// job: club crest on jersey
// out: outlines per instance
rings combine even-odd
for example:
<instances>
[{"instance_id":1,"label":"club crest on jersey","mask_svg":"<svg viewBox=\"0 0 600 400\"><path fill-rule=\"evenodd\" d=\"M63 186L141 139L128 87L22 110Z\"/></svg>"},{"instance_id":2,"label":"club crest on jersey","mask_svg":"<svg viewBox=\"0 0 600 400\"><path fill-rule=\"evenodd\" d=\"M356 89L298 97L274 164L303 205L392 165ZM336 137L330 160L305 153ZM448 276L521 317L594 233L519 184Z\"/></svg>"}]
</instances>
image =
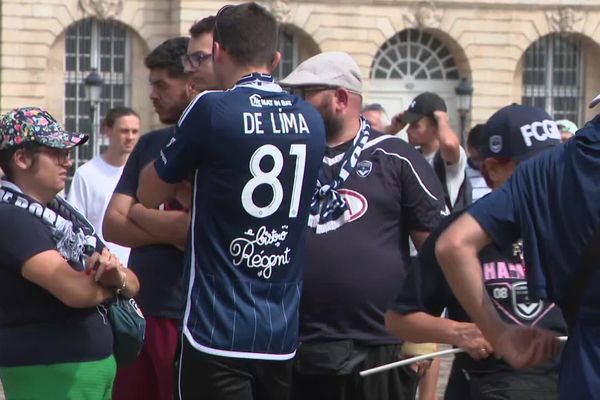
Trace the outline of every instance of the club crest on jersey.
<instances>
[{"instance_id":1,"label":"club crest on jersey","mask_svg":"<svg viewBox=\"0 0 600 400\"><path fill-rule=\"evenodd\" d=\"M489 138L489 144L490 150L494 153L498 153L502 150L503 146L503 140L502 136L498 135L494 135Z\"/></svg>"},{"instance_id":2,"label":"club crest on jersey","mask_svg":"<svg viewBox=\"0 0 600 400\"><path fill-rule=\"evenodd\" d=\"M512 285L512 300L515 313L518 317L527 320L534 320L541 314L544 309L544 302L540 300L536 302L531 301L528 294L527 282L519 282Z\"/></svg>"},{"instance_id":3,"label":"club crest on jersey","mask_svg":"<svg viewBox=\"0 0 600 400\"><path fill-rule=\"evenodd\" d=\"M346 202L350 214L350 218L348 222L354 221L360 218L365 214L368 209L368 203L366 198L361 194L355 191L347 189L339 189L338 191L343 198Z\"/></svg>"},{"instance_id":4,"label":"club crest on jersey","mask_svg":"<svg viewBox=\"0 0 600 400\"><path fill-rule=\"evenodd\" d=\"M261 108L262 108L261 100L262 100L261 96L258 94L253 94L253 95L249 97L250 104L252 107Z\"/></svg>"},{"instance_id":5,"label":"club crest on jersey","mask_svg":"<svg viewBox=\"0 0 600 400\"><path fill-rule=\"evenodd\" d=\"M366 160L359 162L356 166L356 174L362 178L365 178L371 173L372 169L372 162L367 160Z\"/></svg>"}]
</instances>

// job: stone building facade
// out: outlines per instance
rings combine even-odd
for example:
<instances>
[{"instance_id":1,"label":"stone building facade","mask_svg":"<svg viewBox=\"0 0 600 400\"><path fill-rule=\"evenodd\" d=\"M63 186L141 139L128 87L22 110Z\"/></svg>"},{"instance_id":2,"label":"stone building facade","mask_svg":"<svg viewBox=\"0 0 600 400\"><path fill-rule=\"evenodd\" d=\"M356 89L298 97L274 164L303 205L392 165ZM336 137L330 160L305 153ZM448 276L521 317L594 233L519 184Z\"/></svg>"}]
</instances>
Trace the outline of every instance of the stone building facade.
<instances>
[{"instance_id":1,"label":"stone building facade","mask_svg":"<svg viewBox=\"0 0 600 400\"><path fill-rule=\"evenodd\" d=\"M455 91L461 78L467 79L473 86L472 108L467 115L466 125L484 121L497 109L512 102L524 102L544 107L556 118L568 118L581 125L595 114L586 105L600 90L600 73L594 61L600 59L600 3L596 0L480 0L476 2L459 0L415 1L393 0L266 0L258 2L272 10L281 23L280 46L284 56L278 75L284 75L301 61L321 51L345 50L356 59L365 77L365 101L382 103L390 114L403 110L415 95L425 90L435 91L447 100L454 125L458 127L457 98ZM71 129L94 131L102 114L113 105L124 104L134 107L142 116L144 131L159 126L148 97L149 89L143 58L149 51L167 38L185 34L194 21L216 12L226 2L190 0L2 0L0 4L0 110L29 105L45 106ZM92 117L82 82L92 69L97 68L104 80L102 101ZM103 140L98 139L95 146L96 150Z\"/></svg>"}]
</instances>

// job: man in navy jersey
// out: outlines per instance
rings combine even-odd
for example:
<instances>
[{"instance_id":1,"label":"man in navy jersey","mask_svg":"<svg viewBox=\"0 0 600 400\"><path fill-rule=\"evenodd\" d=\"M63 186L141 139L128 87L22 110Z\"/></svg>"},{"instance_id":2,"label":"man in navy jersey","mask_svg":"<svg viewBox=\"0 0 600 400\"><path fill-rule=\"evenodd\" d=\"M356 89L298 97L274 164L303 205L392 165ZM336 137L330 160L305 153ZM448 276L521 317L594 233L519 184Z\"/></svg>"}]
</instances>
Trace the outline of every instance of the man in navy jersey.
<instances>
[{"instance_id":1,"label":"man in navy jersey","mask_svg":"<svg viewBox=\"0 0 600 400\"><path fill-rule=\"evenodd\" d=\"M567 142L521 164L503 187L477 202L448 228L436 243L436 254L451 287L461 303L493 347L496 354L516 368L528 367L556 357L561 349L555 333L538 328L524 327L507 324L500 318L483 286L482 272L477 259L477 252L492 241L500 248L508 246L518 237L522 237L529 294L533 299L545 299L557 303L563 310L566 320L571 322L568 341L562 353L560 370L559 391L561 399L597 399L600 392L600 307L598 260L593 258L590 267L584 266L583 259L589 247L598 248L596 232L600 223L600 187L598 177L600 166L600 116L597 116L578 132L577 136ZM551 129L548 123L521 125L520 130L527 145L561 137L558 129ZM495 146L500 147L503 143L495 141ZM590 106L600 102L598 97Z\"/></svg>"},{"instance_id":2,"label":"man in navy jersey","mask_svg":"<svg viewBox=\"0 0 600 400\"><path fill-rule=\"evenodd\" d=\"M489 399L485 392L493 389L493 396L499 396L503 398L554 399L558 397L558 362L517 372L505 362L492 357L493 349L483 337L476 325L472 323L451 292L434 254L435 243L445 228L466 210L462 210L449 217L429 236L419 255L419 266L411 269L396 301L386 315L386 325L390 331L404 339L418 342L423 341L452 344L469 352L456 355L446 390L445 400ZM520 240L505 249L499 249L492 245L485 247L479 254L486 289L503 320L518 326L535 326L553 330L560 336L567 333L560 309L550 302L533 300L529 298ZM549 149L561 143L559 137L551 137L544 141L532 141L528 147L519 127L544 122L550 129L557 130L557 125L545 111L530 106L513 105L503 109L488 120L489 130L482 126L479 150L482 161L481 170L488 184L495 190L499 189L511 175L517 164L545 149ZM438 316L447 308L447 319Z\"/></svg>"},{"instance_id":3,"label":"man in navy jersey","mask_svg":"<svg viewBox=\"0 0 600 400\"><path fill-rule=\"evenodd\" d=\"M385 331L383 314L404 279L409 257L409 235L418 248L445 213L442 188L433 171L421 154L403 140L371 129L369 124L360 114L362 106L362 81L359 67L347 53L330 52L317 55L305 61L280 83L285 86L291 87L319 109L327 127L327 148L318 182L319 189L312 206L306 254L306 265L300 315L300 345L295 363L293 393L294 399L353 400L393 400L414 398L419 376L408 366L388 373L361 378L358 374L360 370L399 360L402 342Z\"/></svg>"},{"instance_id":4,"label":"man in navy jersey","mask_svg":"<svg viewBox=\"0 0 600 400\"><path fill-rule=\"evenodd\" d=\"M318 111L302 100L282 90L269 74L281 58L276 49L277 23L272 15L255 2L223 7L216 16L212 54L216 80L225 91L208 91L197 96L180 119L174 138L161 152L157 160L142 171L138 196L146 206L154 207L173 196L181 182L191 178L193 182L192 224L185 270L188 294L183 326L182 348L179 369L179 398L280 400L288 398L291 375L291 362L297 347L298 316L304 261L304 248L309 207L325 145L325 129Z\"/></svg>"}]
</instances>

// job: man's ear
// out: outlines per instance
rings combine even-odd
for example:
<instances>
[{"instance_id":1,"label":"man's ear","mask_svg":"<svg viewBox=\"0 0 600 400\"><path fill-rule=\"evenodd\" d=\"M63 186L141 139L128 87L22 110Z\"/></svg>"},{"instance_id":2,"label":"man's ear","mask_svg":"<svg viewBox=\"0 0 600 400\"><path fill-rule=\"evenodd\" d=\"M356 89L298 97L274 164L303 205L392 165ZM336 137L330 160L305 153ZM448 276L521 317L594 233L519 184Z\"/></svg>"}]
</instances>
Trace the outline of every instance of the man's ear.
<instances>
[{"instance_id":1,"label":"man's ear","mask_svg":"<svg viewBox=\"0 0 600 400\"><path fill-rule=\"evenodd\" d=\"M281 54L278 50L277 52L276 50L275 55L271 64L270 69L271 72L275 71L281 60Z\"/></svg>"},{"instance_id":2,"label":"man's ear","mask_svg":"<svg viewBox=\"0 0 600 400\"><path fill-rule=\"evenodd\" d=\"M350 99L350 94L346 88L340 87L335 90L334 95L335 104L334 105L336 110L342 110L348 108Z\"/></svg>"},{"instance_id":3,"label":"man's ear","mask_svg":"<svg viewBox=\"0 0 600 400\"><path fill-rule=\"evenodd\" d=\"M213 67L217 60L220 60L222 56L223 48L219 42L215 41L213 41L212 51L212 55Z\"/></svg>"}]
</instances>

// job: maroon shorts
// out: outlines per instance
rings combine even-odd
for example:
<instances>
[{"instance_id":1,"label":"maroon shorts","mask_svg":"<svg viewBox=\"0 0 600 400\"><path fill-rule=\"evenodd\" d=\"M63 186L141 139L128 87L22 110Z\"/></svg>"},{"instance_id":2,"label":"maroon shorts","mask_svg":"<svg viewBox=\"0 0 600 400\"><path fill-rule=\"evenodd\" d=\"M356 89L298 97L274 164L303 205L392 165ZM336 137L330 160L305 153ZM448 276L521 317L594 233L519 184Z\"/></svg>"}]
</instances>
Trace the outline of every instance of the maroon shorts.
<instances>
[{"instance_id":1,"label":"maroon shorts","mask_svg":"<svg viewBox=\"0 0 600 400\"><path fill-rule=\"evenodd\" d=\"M174 366L181 336L179 328L181 320L161 318L146 317L146 331L144 343L140 354L134 364L128 367L118 369L113 387L113 400L172 400L174 393L173 385L175 370Z\"/></svg>"}]
</instances>

